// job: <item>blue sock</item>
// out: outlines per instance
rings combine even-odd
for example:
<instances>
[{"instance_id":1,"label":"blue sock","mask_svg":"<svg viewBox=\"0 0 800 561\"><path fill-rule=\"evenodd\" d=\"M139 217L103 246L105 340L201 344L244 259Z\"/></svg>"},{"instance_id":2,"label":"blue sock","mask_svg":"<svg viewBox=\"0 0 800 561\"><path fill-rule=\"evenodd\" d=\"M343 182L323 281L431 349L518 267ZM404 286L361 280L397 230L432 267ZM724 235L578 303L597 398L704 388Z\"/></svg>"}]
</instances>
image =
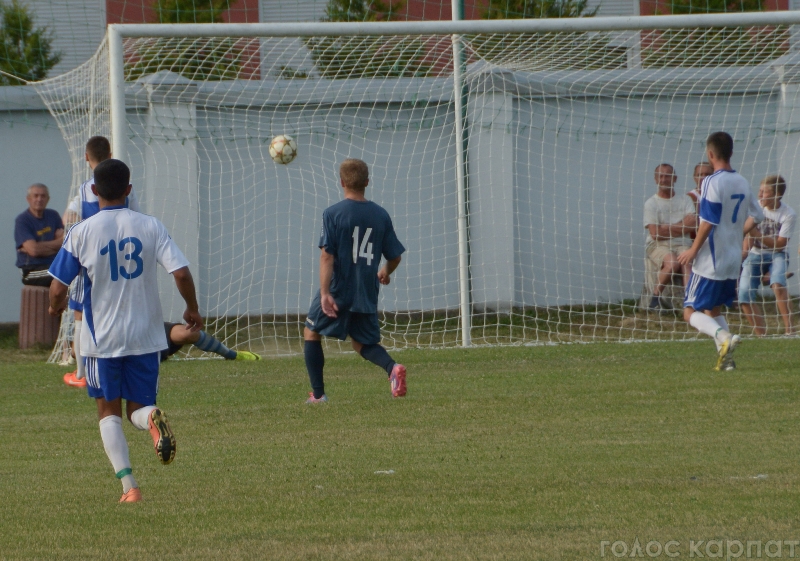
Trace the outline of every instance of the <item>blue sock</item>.
<instances>
[{"instance_id":1,"label":"blue sock","mask_svg":"<svg viewBox=\"0 0 800 561\"><path fill-rule=\"evenodd\" d=\"M304 346L304 357L314 397L317 399L321 398L324 394L323 370L325 361L321 341L310 341L306 340Z\"/></svg>"},{"instance_id":2,"label":"blue sock","mask_svg":"<svg viewBox=\"0 0 800 561\"><path fill-rule=\"evenodd\" d=\"M390 375L395 364L396 364L384 348L380 344L363 345L360 353L363 358L382 368Z\"/></svg>"},{"instance_id":3,"label":"blue sock","mask_svg":"<svg viewBox=\"0 0 800 561\"><path fill-rule=\"evenodd\" d=\"M229 360L234 360L236 357L236 352L228 348L221 342L219 340L203 331L200 331L200 339L193 345L204 351L212 352L220 355Z\"/></svg>"}]
</instances>

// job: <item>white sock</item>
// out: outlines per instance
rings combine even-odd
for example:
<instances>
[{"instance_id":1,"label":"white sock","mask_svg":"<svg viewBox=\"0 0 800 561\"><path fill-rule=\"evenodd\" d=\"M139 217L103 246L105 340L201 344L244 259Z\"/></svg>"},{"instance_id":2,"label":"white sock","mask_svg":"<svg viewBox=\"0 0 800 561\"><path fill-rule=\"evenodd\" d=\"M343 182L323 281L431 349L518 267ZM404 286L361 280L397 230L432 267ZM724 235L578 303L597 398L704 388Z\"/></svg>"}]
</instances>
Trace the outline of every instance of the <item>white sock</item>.
<instances>
[{"instance_id":1,"label":"white sock","mask_svg":"<svg viewBox=\"0 0 800 561\"><path fill-rule=\"evenodd\" d=\"M711 337L717 342L723 341L730 337L730 333L721 327L719 323L713 318L701 312L693 312L690 317L690 325L696 328L698 331Z\"/></svg>"},{"instance_id":2,"label":"white sock","mask_svg":"<svg viewBox=\"0 0 800 561\"><path fill-rule=\"evenodd\" d=\"M730 331L728 324L725 317L721 315L714 317L715 321L719 324L721 328L727 332L731 332ZM721 345L721 342L717 341L715 337L715 341L718 351Z\"/></svg>"},{"instance_id":3,"label":"white sock","mask_svg":"<svg viewBox=\"0 0 800 561\"><path fill-rule=\"evenodd\" d=\"M122 481L123 488L123 492L126 493L133 487L138 487L136 481L131 472L128 446L122 428L122 421L121 417L112 415L104 418L99 421L100 431L106 453L118 478Z\"/></svg>"},{"instance_id":4,"label":"white sock","mask_svg":"<svg viewBox=\"0 0 800 561\"><path fill-rule=\"evenodd\" d=\"M74 348L77 370L76 378L81 379L85 377L85 366L84 359L81 353L81 347L80 343L81 337L81 332L83 321L75 324L73 344Z\"/></svg>"},{"instance_id":5,"label":"white sock","mask_svg":"<svg viewBox=\"0 0 800 561\"><path fill-rule=\"evenodd\" d=\"M138 409L131 414L131 422L134 427L140 430L147 430L149 426L148 420L151 412L157 408L154 406L145 406L139 409Z\"/></svg>"}]
</instances>

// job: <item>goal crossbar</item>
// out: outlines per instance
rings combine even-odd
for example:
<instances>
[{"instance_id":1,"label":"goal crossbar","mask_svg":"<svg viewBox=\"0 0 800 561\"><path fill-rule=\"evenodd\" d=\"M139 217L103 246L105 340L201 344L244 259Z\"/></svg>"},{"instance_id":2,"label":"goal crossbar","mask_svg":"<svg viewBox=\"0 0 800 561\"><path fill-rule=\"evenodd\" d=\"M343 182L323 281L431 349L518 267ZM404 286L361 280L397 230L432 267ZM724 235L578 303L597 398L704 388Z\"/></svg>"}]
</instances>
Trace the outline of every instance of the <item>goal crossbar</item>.
<instances>
[{"instance_id":1,"label":"goal crossbar","mask_svg":"<svg viewBox=\"0 0 800 561\"><path fill-rule=\"evenodd\" d=\"M800 24L800 11L771 11L773 12L656 16L483 20L475 20L404 22L349 22L185 24L110 24L108 28L110 33L125 37L175 37L179 38L236 36L243 37L280 37L325 35L334 36L419 35L497 33L531 33L613 31L752 26Z\"/></svg>"}]
</instances>

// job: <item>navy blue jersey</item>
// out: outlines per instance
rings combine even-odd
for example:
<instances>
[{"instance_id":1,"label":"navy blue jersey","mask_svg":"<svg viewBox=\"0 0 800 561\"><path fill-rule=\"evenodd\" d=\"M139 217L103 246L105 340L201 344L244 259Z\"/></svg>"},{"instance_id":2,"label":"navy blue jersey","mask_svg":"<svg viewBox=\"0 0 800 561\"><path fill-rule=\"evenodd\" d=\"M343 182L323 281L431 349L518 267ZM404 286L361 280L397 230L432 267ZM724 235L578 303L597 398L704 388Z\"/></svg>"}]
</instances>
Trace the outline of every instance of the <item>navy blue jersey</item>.
<instances>
[{"instance_id":1,"label":"navy blue jersey","mask_svg":"<svg viewBox=\"0 0 800 561\"><path fill-rule=\"evenodd\" d=\"M334 256L334 266L330 291L340 310L347 310L360 313L376 313L379 289L378 273L382 256L388 261L398 257L406 250L396 236L389 213L374 202L345 199L323 211L323 224L319 246Z\"/></svg>"},{"instance_id":2,"label":"navy blue jersey","mask_svg":"<svg viewBox=\"0 0 800 561\"><path fill-rule=\"evenodd\" d=\"M65 227L58 212L52 209L46 209L41 219L33 215L28 209L17 216L15 222L15 241L17 249L21 248L24 242L31 240L38 242L50 241L54 240L56 231ZM48 267L54 260L56 254L45 257L32 257L22 252L17 251L16 266L20 268L37 267Z\"/></svg>"}]
</instances>

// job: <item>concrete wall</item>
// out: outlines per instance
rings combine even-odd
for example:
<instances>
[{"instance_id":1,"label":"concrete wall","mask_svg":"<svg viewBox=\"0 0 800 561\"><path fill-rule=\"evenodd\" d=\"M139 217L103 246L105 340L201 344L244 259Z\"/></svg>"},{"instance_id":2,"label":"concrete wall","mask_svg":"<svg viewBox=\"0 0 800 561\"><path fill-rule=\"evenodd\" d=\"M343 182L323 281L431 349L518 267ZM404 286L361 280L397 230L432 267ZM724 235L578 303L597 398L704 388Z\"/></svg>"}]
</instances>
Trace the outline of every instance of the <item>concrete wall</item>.
<instances>
[{"instance_id":1,"label":"concrete wall","mask_svg":"<svg viewBox=\"0 0 800 561\"><path fill-rule=\"evenodd\" d=\"M408 252L391 286L381 290L383 310L426 310L458 307L458 292L454 120L451 83L446 79L407 79L363 84L339 81L327 89L315 80L200 86L180 83L162 92L156 83L143 86L129 98L130 144L127 155L144 209L162 219L179 245L190 254L204 312L213 315L304 313L317 284L318 239L322 210L341 198L336 168L344 157L359 157L370 163L372 175L368 196L388 208ZM683 82L663 71L646 88L640 78L625 90L626 74L561 83L534 76L505 76L473 81L468 101L472 300L479 309L612 302L638 297L643 280L644 231L641 214L645 199L654 193L653 168L660 162L672 162L679 176L677 192L690 191L693 165L703 158L703 142L709 131L728 130L737 139L733 164L755 186L766 173L783 172L789 181L788 203L800 210L800 186L795 187L797 88L780 88L777 74L762 68L746 88L726 74L706 79L736 84L736 93L715 96L675 86ZM53 186L53 208L64 209L71 170L66 148L49 116L31 95L26 101L7 102L1 130L6 177L1 195L10 224L2 277L13 290L0 306L0 321L14 321L18 313L18 274L13 265L11 219L25 207L23 189L34 180ZM290 165L274 165L267 153L270 138L282 132L296 136L300 154ZM167 318L178 319L182 311L165 275L162 297ZM613 83L616 97L602 89ZM797 235L789 250L796 255ZM789 288L798 293L796 277ZM188 86L190 98L179 92Z\"/></svg>"},{"instance_id":2,"label":"concrete wall","mask_svg":"<svg viewBox=\"0 0 800 561\"><path fill-rule=\"evenodd\" d=\"M3 296L0 300L0 322L14 322L19 321L21 281L19 270L15 266L16 252L13 234L15 216L27 208L25 198L27 186L37 182L47 184L51 195L50 207L62 214L66 206L71 181L72 169L68 151L54 120L38 101L38 96L27 87L6 87L0 89L0 112L0 168L3 172L3 178L0 184L0 224L4 225L2 241L0 245L0 284L3 288Z\"/></svg>"}]
</instances>

